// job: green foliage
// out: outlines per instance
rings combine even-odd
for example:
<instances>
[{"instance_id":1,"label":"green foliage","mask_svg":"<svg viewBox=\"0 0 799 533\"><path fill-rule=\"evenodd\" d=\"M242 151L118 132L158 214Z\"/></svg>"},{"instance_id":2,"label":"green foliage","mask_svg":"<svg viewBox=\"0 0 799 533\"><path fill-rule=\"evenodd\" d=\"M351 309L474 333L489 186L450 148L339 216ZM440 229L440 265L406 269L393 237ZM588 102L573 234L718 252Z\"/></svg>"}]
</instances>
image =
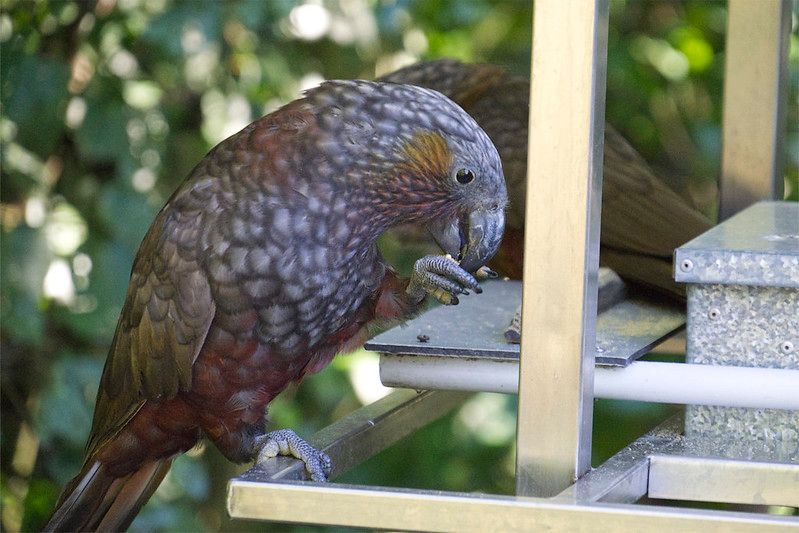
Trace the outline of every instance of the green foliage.
<instances>
[{"instance_id":1,"label":"green foliage","mask_svg":"<svg viewBox=\"0 0 799 533\"><path fill-rule=\"evenodd\" d=\"M115 2L2 0L0 4L0 137L2 144L0 292L2 367L2 528L9 531L41 528L66 480L78 471L103 361L124 297L132 260L150 221L175 187L213 144L324 78L372 77L416 60L450 55L468 61L492 61L523 75L529 72L531 5L524 1L326 0L303 6L299 0L203 2L188 0L119 0ZM668 171L674 186L692 194L707 213L715 211L715 181L717 173L726 3L699 0L637 2L613 0L609 40L607 116L651 162ZM479 395L458 411L348 474L348 481L401 486L510 493L513 488L515 401L507 396ZM164 484L134 524L132 530L262 529L269 526L229 522L224 515L224 485L236 470L209 447L201 447L176 461ZM362 372L375 362L363 352L336 360L326 371L283 393L270 408L273 424L307 435L358 407L364 397ZM616 403L597 406L596 439L599 460L663 417L663 409ZM797 107L789 105L788 169L789 197L799 199ZM389 239L383 243L387 257L406 271L423 249L404 249ZM799 39L791 36L791 103L797 101Z\"/></svg>"}]
</instances>

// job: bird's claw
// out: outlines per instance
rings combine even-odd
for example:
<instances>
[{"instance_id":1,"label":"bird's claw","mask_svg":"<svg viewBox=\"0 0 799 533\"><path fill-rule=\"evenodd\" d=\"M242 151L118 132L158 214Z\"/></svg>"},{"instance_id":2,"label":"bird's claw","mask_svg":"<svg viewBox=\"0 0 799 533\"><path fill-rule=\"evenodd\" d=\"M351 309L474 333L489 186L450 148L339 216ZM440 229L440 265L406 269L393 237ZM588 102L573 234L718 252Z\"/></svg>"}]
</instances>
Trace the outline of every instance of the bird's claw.
<instances>
[{"instance_id":1,"label":"bird's claw","mask_svg":"<svg viewBox=\"0 0 799 533\"><path fill-rule=\"evenodd\" d=\"M469 295L468 289L472 289L478 294L482 292L477 280L474 276L466 271L449 255L432 255L423 257L416 261L410 281L406 291L411 297L420 300L427 294L433 296L436 300L445 305L457 305L459 301L457 295L462 294Z\"/></svg>"},{"instance_id":2,"label":"bird's claw","mask_svg":"<svg viewBox=\"0 0 799 533\"><path fill-rule=\"evenodd\" d=\"M256 464L262 463L269 459L280 455L293 457L303 461L312 480L318 482L325 482L332 469L332 462L329 456L323 452L317 450L300 437L292 429L280 429L266 434L259 438L258 444L260 448L257 459Z\"/></svg>"}]
</instances>

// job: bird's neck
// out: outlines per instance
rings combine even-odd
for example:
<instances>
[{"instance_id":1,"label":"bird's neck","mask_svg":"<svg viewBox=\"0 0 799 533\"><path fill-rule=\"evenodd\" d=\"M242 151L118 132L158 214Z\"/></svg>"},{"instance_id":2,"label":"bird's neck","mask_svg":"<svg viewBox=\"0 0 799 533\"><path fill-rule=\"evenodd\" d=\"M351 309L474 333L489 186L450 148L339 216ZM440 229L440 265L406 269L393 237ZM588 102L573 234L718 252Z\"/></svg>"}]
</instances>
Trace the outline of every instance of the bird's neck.
<instances>
[{"instance_id":1,"label":"bird's neck","mask_svg":"<svg viewBox=\"0 0 799 533\"><path fill-rule=\"evenodd\" d=\"M440 191L417 182L389 179L375 182L367 181L347 184L343 189L353 210L361 214L368 227L367 230L378 236L391 227L408 224L423 224L431 220L448 214L451 204L448 198Z\"/></svg>"}]
</instances>

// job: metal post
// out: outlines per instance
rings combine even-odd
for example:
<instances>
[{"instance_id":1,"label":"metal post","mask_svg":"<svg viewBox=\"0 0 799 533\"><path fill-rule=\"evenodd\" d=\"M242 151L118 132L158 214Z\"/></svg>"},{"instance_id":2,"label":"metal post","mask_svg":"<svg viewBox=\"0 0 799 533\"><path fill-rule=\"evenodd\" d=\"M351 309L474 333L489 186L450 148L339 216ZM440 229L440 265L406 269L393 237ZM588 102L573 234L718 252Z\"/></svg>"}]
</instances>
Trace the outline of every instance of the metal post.
<instances>
[{"instance_id":1,"label":"metal post","mask_svg":"<svg viewBox=\"0 0 799 533\"><path fill-rule=\"evenodd\" d=\"M517 495L555 496L590 468L599 232L607 42L608 1L604 0L585 1L537 0L534 6L534 16L526 220L522 334L517 445Z\"/></svg>"},{"instance_id":2,"label":"metal post","mask_svg":"<svg viewBox=\"0 0 799 533\"><path fill-rule=\"evenodd\" d=\"M722 162L719 219L723 220L760 199L782 199L784 184L782 161L782 141L785 125L784 109L788 77L787 58L791 17L789 0L729 0L724 86Z\"/></svg>"}]
</instances>

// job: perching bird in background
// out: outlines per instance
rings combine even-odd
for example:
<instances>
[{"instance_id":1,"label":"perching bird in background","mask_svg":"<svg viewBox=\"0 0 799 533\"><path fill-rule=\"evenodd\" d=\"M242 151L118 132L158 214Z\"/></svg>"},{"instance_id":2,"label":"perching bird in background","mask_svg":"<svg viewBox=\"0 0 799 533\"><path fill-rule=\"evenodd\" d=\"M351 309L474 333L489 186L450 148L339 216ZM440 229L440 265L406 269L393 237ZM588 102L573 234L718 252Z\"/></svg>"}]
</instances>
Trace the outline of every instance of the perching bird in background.
<instances>
[{"instance_id":1,"label":"perching bird in background","mask_svg":"<svg viewBox=\"0 0 799 533\"><path fill-rule=\"evenodd\" d=\"M366 340L372 328L418 313L428 293L445 303L457 303L457 295L481 290L472 274L494 254L502 236L507 195L499 155L482 129L460 108L437 92L410 86L360 81L326 82L300 99L249 125L211 150L171 197L146 234L134 262L128 293L102 376L84 466L67 486L45 530L118 530L126 528L165 476L173 457L207 436L231 461L241 462L287 453L302 459L313 479L323 480L329 470L329 459L287 430L265 433L265 406L288 384L324 367L336 353L354 350ZM409 280L400 278L382 258L375 245L378 236L392 226L411 222L428 227L449 257L429 256L419 259Z\"/></svg>"},{"instance_id":2,"label":"perching bird in background","mask_svg":"<svg viewBox=\"0 0 799 533\"><path fill-rule=\"evenodd\" d=\"M673 250L713 226L699 211L656 176L644 160L617 131L607 124L605 128L601 230L600 263L611 268L624 278L678 299L684 298L684 289L673 281L672 271ZM522 276L524 213L527 182L527 136L529 105L529 81L523 77L512 75L500 67L486 64L466 64L449 59L419 63L383 76L380 80L416 85L436 90L451 98L468 112L488 134L500 153L508 188L509 206L505 236L492 266L505 275L520 280Z\"/></svg>"}]
</instances>

